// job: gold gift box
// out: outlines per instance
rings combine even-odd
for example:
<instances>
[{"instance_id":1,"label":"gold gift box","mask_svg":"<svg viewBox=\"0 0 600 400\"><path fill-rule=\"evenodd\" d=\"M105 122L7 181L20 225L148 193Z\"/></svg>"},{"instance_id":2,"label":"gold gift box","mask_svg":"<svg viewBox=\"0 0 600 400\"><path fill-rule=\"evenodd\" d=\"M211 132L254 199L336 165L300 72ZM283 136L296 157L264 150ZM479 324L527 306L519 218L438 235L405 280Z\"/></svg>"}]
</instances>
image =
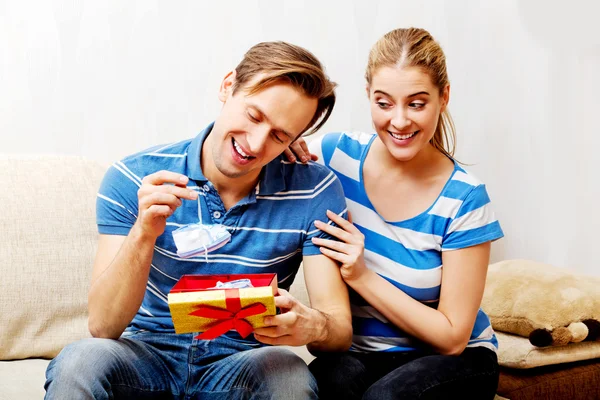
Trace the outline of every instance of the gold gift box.
<instances>
[{"instance_id":1,"label":"gold gift box","mask_svg":"<svg viewBox=\"0 0 600 400\"><path fill-rule=\"evenodd\" d=\"M277 292L277 276L273 273L265 274L239 274L217 275L183 275L168 294L168 302L176 333L205 332L210 329L220 329L216 326L228 320L233 320L237 311L250 307L256 308L255 304L262 304L267 310L244 318L254 329L264 326L263 317L276 314L274 296ZM218 282L224 283L239 279L249 279L253 287L237 289L221 289L215 288ZM211 318L194 315L203 309L215 315ZM229 314L229 319L224 315Z\"/></svg>"}]
</instances>

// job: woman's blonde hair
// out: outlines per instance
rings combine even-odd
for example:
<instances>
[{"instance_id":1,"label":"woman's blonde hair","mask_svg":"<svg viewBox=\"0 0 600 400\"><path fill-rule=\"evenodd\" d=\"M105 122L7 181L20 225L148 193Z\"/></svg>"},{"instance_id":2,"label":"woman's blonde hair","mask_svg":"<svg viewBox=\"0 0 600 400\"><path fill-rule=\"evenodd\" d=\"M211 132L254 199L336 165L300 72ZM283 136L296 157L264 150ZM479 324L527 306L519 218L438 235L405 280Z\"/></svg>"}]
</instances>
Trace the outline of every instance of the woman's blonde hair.
<instances>
[{"instance_id":1,"label":"woman's blonde hair","mask_svg":"<svg viewBox=\"0 0 600 400\"><path fill-rule=\"evenodd\" d=\"M390 31L375 43L370 52L365 77L370 86L373 75L378 68L386 66L407 67L418 67L428 74L433 83L439 90L441 96L445 87L449 85L449 81L446 66L446 58L440 46L426 30L418 28L407 28ZM456 136L454 124L447 107L440 115L434 135L430 142L432 146L450 158L454 158Z\"/></svg>"}]
</instances>

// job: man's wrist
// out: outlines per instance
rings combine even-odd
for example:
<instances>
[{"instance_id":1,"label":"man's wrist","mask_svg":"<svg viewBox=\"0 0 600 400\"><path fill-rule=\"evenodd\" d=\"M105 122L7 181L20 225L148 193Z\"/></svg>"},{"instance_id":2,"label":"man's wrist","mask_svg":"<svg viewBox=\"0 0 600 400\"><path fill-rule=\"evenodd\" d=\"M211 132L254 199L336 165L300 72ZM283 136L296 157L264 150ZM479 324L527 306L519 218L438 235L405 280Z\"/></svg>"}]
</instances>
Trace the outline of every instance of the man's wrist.
<instances>
[{"instance_id":1,"label":"man's wrist","mask_svg":"<svg viewBox=\"0 0 600 400\"><path fill-rule=\"evenodd\" d=\"M319 310L313 309L315 313L316 317L316 328L317 336L316 340L310 342L317 345L327 342L329 335L329 330L330 324L329 322L331 317L327 314Z\"/></svg>"},{"instance_id":2,"label":"man's wrist","mask_svg":"<svg viewBox=\"0 0 600 400\"><path fill-rule=\"evenodd\" d=\"M131 228L130 235L135 242L140 244L151 243L153 247L158 237L156 237L144 230L138 219Z\"/></svg>"}]
</instances>

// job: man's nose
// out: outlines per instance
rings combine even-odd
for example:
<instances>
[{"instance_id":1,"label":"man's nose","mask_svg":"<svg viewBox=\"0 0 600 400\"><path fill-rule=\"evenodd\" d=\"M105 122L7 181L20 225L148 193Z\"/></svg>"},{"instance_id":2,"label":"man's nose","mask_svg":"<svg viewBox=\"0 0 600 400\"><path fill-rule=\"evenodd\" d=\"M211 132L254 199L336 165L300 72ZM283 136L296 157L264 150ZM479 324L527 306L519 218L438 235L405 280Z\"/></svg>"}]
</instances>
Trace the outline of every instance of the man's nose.
<instances>
[{"instance_id":1,"label":"man's nose","mask_svg":"<svg viewBox=\"0 0 600 400\"><path fill-rule=\"evenodd\" d=\"M264 124L260 124L253 129L247 137L248 149L255 156L256 156L263 152L269 138L271 128L268 124L262 123Z\"/></svg>"}]
</instances>

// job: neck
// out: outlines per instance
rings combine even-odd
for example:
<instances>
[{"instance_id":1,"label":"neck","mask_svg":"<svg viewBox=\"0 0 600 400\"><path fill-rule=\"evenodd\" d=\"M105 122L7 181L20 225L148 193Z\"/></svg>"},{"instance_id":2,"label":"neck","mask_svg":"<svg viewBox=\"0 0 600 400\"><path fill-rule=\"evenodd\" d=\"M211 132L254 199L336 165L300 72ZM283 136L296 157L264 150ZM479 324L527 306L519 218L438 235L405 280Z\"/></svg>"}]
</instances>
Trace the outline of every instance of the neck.
<instances>
[{"instance_id":1,"label":"neck","mask_svg":"<svg viewBox=\"0 0 600 400\"><path fill-rule=\"evenodd\" d=\"M229 205L230 207L246 196L255 188L259 180L260 170L256 172L253 171L243 176L233 178L227 176L220 172L215 163L211 149L213 145L213 136L209 134L202 145L201 154L201 166L204 176L212 183L226 205L228 209L227 203L234 203Z\"/></svg>"},{"instance_id":2,"label":"neck","mask_svg":"<svg viewBox=\"0 0 600 400\"><path fill-rule=\"evenodd\" d=\"M435 173L438 169L439 163L448 162L447 157L440 152L431 145L425 147L411 159L405 161L395 159L387 149L381 140L377 137L374 142L371 149L374 157L377 161L377 165L388 175L411 176L417 178L423 178Z\"/></svg>"}]
</instances>

